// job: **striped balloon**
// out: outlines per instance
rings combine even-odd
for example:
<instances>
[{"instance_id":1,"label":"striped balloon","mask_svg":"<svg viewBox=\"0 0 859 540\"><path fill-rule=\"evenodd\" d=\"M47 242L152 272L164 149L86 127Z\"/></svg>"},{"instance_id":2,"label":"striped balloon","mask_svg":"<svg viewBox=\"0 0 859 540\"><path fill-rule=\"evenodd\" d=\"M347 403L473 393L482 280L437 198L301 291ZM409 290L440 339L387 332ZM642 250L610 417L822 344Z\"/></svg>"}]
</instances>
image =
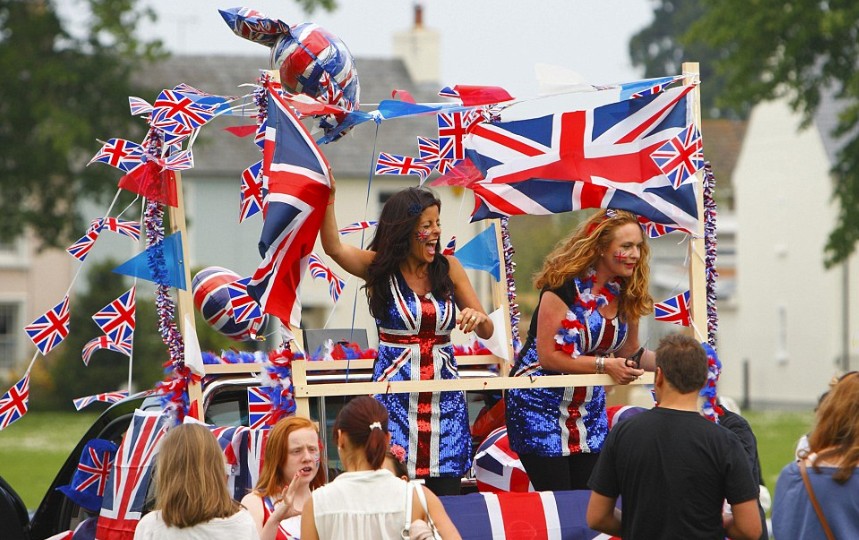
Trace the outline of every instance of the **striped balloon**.
<instances>
[{"instance_id":1,"label":"striped balloon","mask_svg":"<svg viewBox=\"0 0 859 540\"><path fill-rule=\"evenodd\" d=\"M192 290L195 307L210 326L220 333L237 341L249 341L254 339L255 334L264 329L267 323L268 316L264 314L261 325L258 321L250 320L239 323L235 319L231 307L228 285L240 279L240 275L221 267L213 266L205 268L196 274L192 281Z\"/></svg>"}]
</instances>

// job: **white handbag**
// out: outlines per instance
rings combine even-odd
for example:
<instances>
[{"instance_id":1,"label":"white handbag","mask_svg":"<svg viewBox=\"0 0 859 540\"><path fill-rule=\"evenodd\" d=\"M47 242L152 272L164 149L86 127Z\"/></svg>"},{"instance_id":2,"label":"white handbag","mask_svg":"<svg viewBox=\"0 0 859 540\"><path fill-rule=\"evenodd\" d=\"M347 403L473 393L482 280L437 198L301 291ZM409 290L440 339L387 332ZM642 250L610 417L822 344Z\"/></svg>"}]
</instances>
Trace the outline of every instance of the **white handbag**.
<instances>
[{"instance_id":1,"label":"white handbag","mask_svg":"<svg viewBox=\"0 0 859 540\"><path fill-rule=\"evenodd\" d=\"M405 521L402 536L404 539L415 540L441 540L441 537L436 528L433 522L427 507L426 499L423 489L423 481L409 481L407 488L405 514ZM417 493L418 499L423 509L426 516L426 520L412 520L413 511L412 513L413 493Z\"/></svg>"}]
</instances>

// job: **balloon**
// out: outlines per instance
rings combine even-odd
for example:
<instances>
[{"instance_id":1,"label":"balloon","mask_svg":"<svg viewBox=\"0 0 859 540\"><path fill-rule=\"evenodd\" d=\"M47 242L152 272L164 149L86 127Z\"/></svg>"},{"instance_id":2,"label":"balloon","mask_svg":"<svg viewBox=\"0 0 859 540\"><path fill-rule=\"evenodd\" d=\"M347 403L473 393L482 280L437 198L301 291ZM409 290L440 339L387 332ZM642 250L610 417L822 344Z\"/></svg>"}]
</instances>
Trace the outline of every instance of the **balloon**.
<instances>
[{"instance_id":1,"label":"balloon","mask_svg":"<svg viewBox=\"0 0 859 540\"><path fill-rule=\"evenodd\" d=\"M282 86L290 93L308 95L323 103L338 106L344 111L334 115L334 125L326 117L319 122L327 134L343 120L348 112L359 108L359 81L352 54L342 40L314 23L303 23L290 27L283 21L268 18L259 12L245 8L232 8L225 10L219 10L224 20L236 35L272 48L272 66L278 68Z\"/></svg>"},{"instance_id":2,"label":"balloon","mask_svg":"<svg viewBox=\"0 0 859 540\"><path fill-rule=\"evenodd\" d=\"M269 317L265 314L262 319L237 322L234 317L230 305L230 298L227 286L242 278L238 274L221 267L213 266L205 268L196 274L192 281L192 291L195 307L202 315L208 324L218 332L237 341L250 341L265 328Z\"/></svg>"}]
</instances>

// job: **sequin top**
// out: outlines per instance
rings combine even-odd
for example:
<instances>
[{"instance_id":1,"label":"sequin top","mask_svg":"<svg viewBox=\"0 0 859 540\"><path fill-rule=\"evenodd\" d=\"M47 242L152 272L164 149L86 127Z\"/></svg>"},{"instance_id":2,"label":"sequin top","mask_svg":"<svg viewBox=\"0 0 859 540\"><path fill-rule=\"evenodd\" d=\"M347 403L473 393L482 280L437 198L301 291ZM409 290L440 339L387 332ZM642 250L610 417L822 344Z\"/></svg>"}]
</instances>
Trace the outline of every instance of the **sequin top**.
<instances>
[{"instance_id":1,"label":"sequin top","mask_svg":"<svg viewBox=\"0 0 859 540\"><path fill-rule=\"evenodd\" d=\"M600 451L608 429L608 425L605 407L605 391L602 386L586 387L511 389L506 394L506 411L508 434L511 448L518 453L550 457L565 456L575 453L595 453ZM595 310L581 322L588 331L582 333L580 347L581 355L609 354L621 348L627 337L628 326L618 318L607 319ZM511 375L534 377L559 374L542 367L537 356L536 339L538 304L525 345L517 358ZM579 290L578 280L574 279L558 289L550 291L559 296L571 311Z\"/></svg>"},{"instance_id":2,"label":"sequin top","mask_svg":"<svg viewBox=\"0 0 859 540\"><path fill-rule=\"evenodd\" d=\"M378 355L374 367L374 380L381 381L458 379L458 370L450 340L450 334L455 325L456 309L452 299L436 299L431 292L419 297L408 285L403 277L398 273L389 279L392 301L386 313L376 320L379 337ZM465 397L462 391L447 392L425 392L409 394L380 394L375 397L386 406L390 417L389 428L393 443L406 448L406 464L410 478L451 476L462 477L469 468L472 448Z\"/></svg>"}]
</instances>

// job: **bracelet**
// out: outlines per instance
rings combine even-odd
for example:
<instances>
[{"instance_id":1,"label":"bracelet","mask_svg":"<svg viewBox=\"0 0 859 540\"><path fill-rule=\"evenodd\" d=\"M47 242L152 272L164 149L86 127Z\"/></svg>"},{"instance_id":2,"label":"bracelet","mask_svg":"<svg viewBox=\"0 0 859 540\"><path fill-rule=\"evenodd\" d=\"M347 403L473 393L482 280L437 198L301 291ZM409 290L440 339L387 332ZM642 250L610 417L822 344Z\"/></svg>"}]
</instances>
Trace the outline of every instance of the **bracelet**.
<instances>
[{"instance_id":1,"label":"bracelet","mask_svg":"<svg viewBox=\"0 0 859 540\"><path fill-rule=\"evenodd\" d=\"M605 361L606 357L599 355L595 357L595 374L605 374Z\"/></svg>"}]
</instances>

